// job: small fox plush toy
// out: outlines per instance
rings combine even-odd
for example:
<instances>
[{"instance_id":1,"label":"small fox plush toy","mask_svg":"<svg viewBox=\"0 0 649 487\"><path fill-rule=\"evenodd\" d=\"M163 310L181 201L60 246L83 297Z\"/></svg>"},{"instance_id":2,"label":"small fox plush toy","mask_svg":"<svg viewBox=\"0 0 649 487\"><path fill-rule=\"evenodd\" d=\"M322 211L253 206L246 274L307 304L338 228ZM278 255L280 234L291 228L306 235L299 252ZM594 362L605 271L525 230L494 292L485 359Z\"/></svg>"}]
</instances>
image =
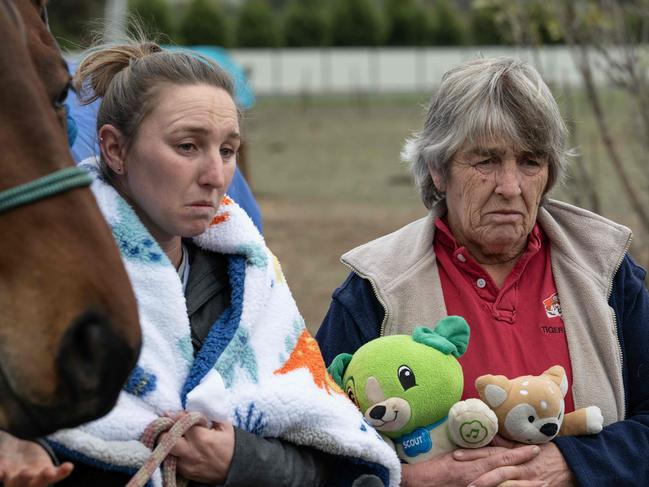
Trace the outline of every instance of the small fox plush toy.
<instances>
[{"instance_id":1,"label":"small fox plush toy","mask_svg":"<svg viewBox=\"0 0 649 487\"><path fill-rule=\"evenodd\" d=\"M564 368L557 364L538 376L522 376L511 380L503 376L485 375L478 377L475 384L481 398L495 413L499 422L498 432L501 436L517 442L532 444L547 443L558 435L575 435L594 434L600 432L603 426L603 417L598 406L589 406L564 415L565 404L564 399L568 389L568 383Z\"/></svg>"}]
</instances>

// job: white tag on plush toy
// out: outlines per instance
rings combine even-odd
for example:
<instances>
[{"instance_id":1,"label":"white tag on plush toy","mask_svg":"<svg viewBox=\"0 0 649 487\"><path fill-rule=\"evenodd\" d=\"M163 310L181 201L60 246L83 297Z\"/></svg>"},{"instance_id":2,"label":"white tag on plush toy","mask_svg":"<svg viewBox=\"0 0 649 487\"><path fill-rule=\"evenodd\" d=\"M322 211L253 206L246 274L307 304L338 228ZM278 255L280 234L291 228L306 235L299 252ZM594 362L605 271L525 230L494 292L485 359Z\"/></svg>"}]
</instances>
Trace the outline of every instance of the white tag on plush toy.
<instances>
[{"instance_id":1,"label":"white tag on plush toy","mask_svg":"<svg viewBox=\"0 0 649 487\"><path fill-rule=\"evenodd\" d=\"M196 387L187 394L186 410L192 412L199 412L205 415L211 421L220 422L229 420L229 402L230 393L226 388L223 380L221 376L215 369L211 369Z\"/></svg>"}]
</instances>

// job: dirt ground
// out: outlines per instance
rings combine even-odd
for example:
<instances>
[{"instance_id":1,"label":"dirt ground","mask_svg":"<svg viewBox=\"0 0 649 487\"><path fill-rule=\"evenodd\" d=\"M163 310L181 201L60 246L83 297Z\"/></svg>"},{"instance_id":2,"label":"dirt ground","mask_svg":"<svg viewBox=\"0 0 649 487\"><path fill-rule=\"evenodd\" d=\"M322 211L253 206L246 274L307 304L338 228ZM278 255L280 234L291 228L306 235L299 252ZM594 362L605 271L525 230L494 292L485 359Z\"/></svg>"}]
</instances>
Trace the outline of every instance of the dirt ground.
<instances>
[{"instance_id":1,"label":"dirt ground","mask_svg":"<svg viewBox=\"0 0 649 487\"><path fill-rule=\"evenodd\" d=\"M345 278L350 270L339 261L340 255L351 248L392 231L424 214L422 210L402 210L396 211L368 206L358 207L350 214L348 206L329 207L325 215L319 206L300 205L283 201L262 199L261 204L264 217L265 237L269 246L279 258L288 282L309 329L315 333L327 311L332 292Z\"/></svg>"},{"instance_id":2,"label":"dirt ground","mask_svg":"<svg viewBox=\"0 0 649 487\"><path fill-rule=\"evenodd\" d=\"M410 179L408 167L400 161L400 152L405 140L422 126L427 95L362 96L358 94L344 97L299 97L260 99L244 118L244 135L249 148L249 180L262 209L265 236L270 247L279 258L296 300L311 331L316 332L328 308L332 292L344 279L349 270L339 262L340 255L351 248L392 231L425 214L425 210ZM649 260L649 248L641 243L647 239L640 233L637 218L631 211L598 139L590 110L582 104L574 114L583 144L579 149L593 177L596 191L601 201L600 214L631 227L637 234L630 252L645 266ZM629 141L625 146L630 161L634 147L633 134L622 122L625 116L624 104L612 97L610 109L621 113L617 136ZM561 200L585 206L579 195L575 177L571 175L553 194ZM646 165L634 169L634 179L649 190L649 170ZM649 203L649 191L643 191L643 195Z\"/></svg>"}]
</instances>

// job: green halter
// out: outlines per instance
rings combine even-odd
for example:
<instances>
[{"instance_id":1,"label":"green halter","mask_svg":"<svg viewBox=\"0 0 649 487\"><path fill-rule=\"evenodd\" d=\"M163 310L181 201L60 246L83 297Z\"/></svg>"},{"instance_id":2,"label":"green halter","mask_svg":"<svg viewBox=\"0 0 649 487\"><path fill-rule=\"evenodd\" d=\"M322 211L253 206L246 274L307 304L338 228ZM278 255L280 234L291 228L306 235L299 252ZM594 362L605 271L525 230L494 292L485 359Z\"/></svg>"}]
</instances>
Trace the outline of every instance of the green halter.
<instances>
[{"instance_id":1,"label":"green halter","mask_svg":"<svg viewBox=\"0 0 649 487\"><path fill-rule=\"evenodd\" d=\"M21 185L0 192L0 214L13 208L28 204L71 189L84 186L89 186L92 181L92 177L85 171L77 167L68 167Z\"/></svg>"}]
</instances>

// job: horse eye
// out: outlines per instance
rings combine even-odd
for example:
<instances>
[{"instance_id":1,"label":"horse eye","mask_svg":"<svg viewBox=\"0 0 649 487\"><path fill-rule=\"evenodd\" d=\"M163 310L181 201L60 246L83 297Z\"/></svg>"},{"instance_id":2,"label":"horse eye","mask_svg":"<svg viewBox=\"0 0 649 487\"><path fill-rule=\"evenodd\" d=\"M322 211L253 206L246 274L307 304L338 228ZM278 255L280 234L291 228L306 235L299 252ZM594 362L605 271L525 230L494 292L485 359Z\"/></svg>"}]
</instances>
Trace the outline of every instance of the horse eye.
<instances>
[{"instance_id":1,"label":"horse eye","mask_svg":"<svg viewBox=\"0 0 649 487\"><path fill-rule=\"evenodd\" d=\"M401 385L405 391L412 387L416 386L415 374L408 366L403 365L398 368L398 378Z\"/></svg>"},{"instance_id":2,"label":"horse eye","mask_svg":"<svg viewBox=\"0 0 649 487\"><path fill-rule=\"evenodd\" d=\"M63 106L67 98L69 91L71 87L71 83L69 81L61 92L60 92L55 101L54 104L57 108Z\"/></svg>"}]
</instances>

